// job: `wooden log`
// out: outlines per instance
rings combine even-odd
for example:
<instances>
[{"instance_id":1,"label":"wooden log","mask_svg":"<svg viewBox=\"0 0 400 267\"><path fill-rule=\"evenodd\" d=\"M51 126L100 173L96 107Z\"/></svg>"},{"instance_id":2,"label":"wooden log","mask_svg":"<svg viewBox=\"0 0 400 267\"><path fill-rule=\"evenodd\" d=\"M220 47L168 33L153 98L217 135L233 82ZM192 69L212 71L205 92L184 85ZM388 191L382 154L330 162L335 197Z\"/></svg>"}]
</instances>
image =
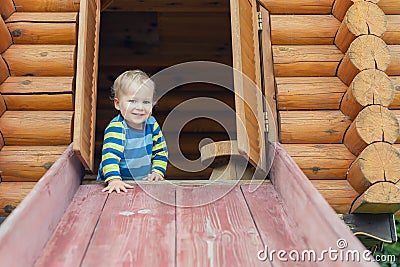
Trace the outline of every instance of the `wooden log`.
<instances>
[{"instance_id":1,"label":"wooden log","mask_svg":"<svg viewBox=\"0 0 400 267\"><path fill-rule=\"evenodd\" d=\"M361 71L367 69L377 69L383 71L387 69L390 63L390 57L391 59L390 51L388 47L383 40L375 36L371 35L363 35L355 39L351 44L343 59L338 68L337 75L345 84L349 85L356 75Z\"/></svg>"},{"instance_id":2,"label":"wooden log","mask_svg":"<svg viewBox=\"0 0 400 267\"><path fill-rule=\"evenodd\" d=\"M68 146L5 146L0 152L0 169L2 172L2 182L18 182L16 181L34 182L38 181L44 174L63 153Z\"/></svg>"},{"instance_id":3,"label":"wooden log","mask_svg":"<svg viewBox=\"0 0 400 267\"><path fill-rule=\"evenodd\" d=\"M392 144L396 141L399 135L399 123L395 115L385 107L378 105L371 105L366 107L360 112L347 131L344 138L344 143L349 150L351 152L355 155L359 155L369 144L380 141L381 142L386 142Z\"/></svg>"},{"instance_id":4,"label":"wooden log","mask_svg":"<svg viewBox=\"0 0 400 267\"><path fill-rule=\"evenodd\" d=\"M346 13L353 3L353 1L349 0L335 0L332 7L332 14L340 21L342 21L345 16Z\"/></svg>"},{"instance_id":5,"label":"wooden log","mask_svg":"<svg viewBox=\"0 0 400 267\"><path fill-rule=\"evenodd\" d=\"M384 40L386 44L391 45L396 45L400 44L400 15L386 15L387 21L388 23L386 32L383 34L382 39Z\"/></svg>"},{"instance_id":6,"label":"wooden log","mask_svg":"<svg viewBox=\"0 0 400 267\"><path fill-rule=\"evenodd\" d=\"M8 67L5 61L4 62L4 58L0 55L0 84L4 82L9 76L10 75Z\"/></svg>"},{"instance_id":7,"label":"wooden log","mask_svg":"<svg viewBox=\"0 0 400 267\"><path fill-rule=\"evenodd\" d=\"M367 105L379 105L387 107L393 102L395 94L394 86L391 80L384 72L374 69L368 69L360 72L354 79L343 97L340 107L340 109L344 114L348 116L353 120L354 120L359 112Z\"/></svg>"},{"instance_id":8,"label":"wooden log","mask_svg":"<svg viewBox=\"0 0 400 267\"><path fill-rule=\"evenodd\" d=\"M398 109L394 110L391 110L392 113L396 116L398 121L400 122L400 110L396 110ZM399 136L396 141L396 143L400 143L400 136Z\"/></svg>"},{"instance_id":9,"label":"wooden log","mask_svg":"<svg viewBox=\"0 0 400 267\"><path fill-rule=\"evenodd\" d=\"M38 94L69 94L73 93L73 83L74 77L14 77L8 77L0 86L0 93L9 95L14 94L31 94L29 95Z\"/></svg>"},{"instance_id":10,"label":"wooden log","mask_svg":"<svg viewBox=\"0 0 400 267\"><path fill-rule=\"evenodd\" d=\"M354 200L359 195L352 187L347 180L311 180L312 184L316 187L319 192L336 212L340 214L350 213L351 205Z\"/></svg>"},{"instance_id":11,"label":"wooden log","mask_svg":"<svg viewBox=\"0 0 400 267\"><path fill-rule=\"evenodd\" d=\"M277 100L278 110L307 110L330 109L339 109L341 98L348 88L341 80L336 77L276 77L277 91Z\"/></svg>"},{"instance_id":12,"label":"wooden log","mask_svg":"<svg viewBox=\"0 0 400 267\"><path fill-rule=\"evenodd\" d=\"M18 110L25 111L23 110L40 111L74 111L73 99L75 97L71 94L50 94L48 95L5 95L3 96L9 110Z\"/></svg>"},{"instance_id":13,"label":"wooden log","mask_svg":"<svg viewBox=\"0 0 400 267\"><path fill-rule=\"evenodd\" d=\"M75 45L13 45L2 55L7 62L12 76L73 76L75 67Z\"/></svg>"},{"instance_id":14,"label":"wooden log","mask_svg":"<svg viewBox=\"0 0 400 267\"><path fill-rule=\"evenodd\" d=\"M345 132L352 121L340 111L280 111L280 118L281 125L280 140L281 143L288 143L295 144L293 143L312 144L335 143L341 143Z\"/></svg>"},{"instance_id":15,"label":"wooden log","mask_svg":"<svg viewBox=\"0 0 400 267\"><path fill-rule=\"evenodd\" d=\"M0 185L0 216L8 216L21 202L29 193L32 189L36 183L34 182L2 182Z\"/></svg>"},{"instance_id":16,"label":"wooden log","mask_svg":"<svg viewBox=\"0 0 400 267\"><path fill-rule=\"evenodd\" d=\"M370 145L365 148L351 165L348 172L347 179L349 182L357 192L362 193L369 187L376 182L385 181L396 183L400 180L398 173L400 172L400 153L396 148L389 144L382 142L378 142Z\"/></svg>"},{"instance_id":17,"label":"wooden log","mask_svg":"<svg viewBox=\"0 0 400 267\"><path fill-rule=\"evenodd\" d=\"M335 76L337 67L343 56L342 52L334 45L309 45L283 46L276 45L272 46L274 59L274 72L275 76L287 76L291 77L296 76Z\"/></svg>"},{"instance_id":18,"label":"wooden log","mask_svg":"<svg viewBox=\"0 0 400 267\"><path fill-rule=\"evenodd\" d=\"M377 4L385 13L386 14L400 14L400 5L399 1L395 0L380 0Z\"/></svg>"},{"instance_id":19,"label":"wooden log","mask_svg":"<svg viewBox=\"0 0 400 267\"><path fill-rule=\"evenodd\" d=\"M73 112L69 111L6 111L0 119L0 130L3 135L6 145L65 145L71 143L72 118Z\"/></svg>"},{"instance_id":20,"label":"wooden log","mask_svg":"<svg viewBox=\"0 0 400 267\"><path fill-rule=\"evenodd\" d=\"M330 14L332 5L335 0L309 0L291 1L285 2L273 0L260 0L261 5L262 5L272 14Z\"/></svg>"},{"instance_id":21,"label":"wooden log","mask_svg":"<svg viewBox=\"0 0 400 267\"><path fill-rule=\"evenodd\" d=\"M375 214L388 213L396 213L400 208L400 188L392 183L384 181L385 182L379 182L372 185L361 195L356 199L352 205L351 209L351 213L371 213Z\"/></svg>"},{"instance_id":22,"label":"wooden log","mask_svg":"<svg viewBox=\"0 0 400 267\"><path fill-rule=\"evenodd\" d=\"M76 45L76 33L77 13L20 13L16 12L6 22L15 44L67 44Z\"/></svg>"},{"instance_id":23,"label":"wooden log","mask_svg":"<svg viewBox=\"0 0 400 267\"><path fill-rule=\"evenodd\" d=\"M396 76L400 75L400 45L390 45L389 48L391 57L391 61L390 64L387 69L386 72L388 75L396 75Z\"/></svg>"},{"instance_id":24,"label":"wooden log","mask_svg":"<svg viewBox=\"0 0 400 267\"><path fill-rule=\"evenodd\" d=\"M302 45L305 44L311 45L319 44L328 45L333 44L334 38L340 23L336 18L330 15L295 15L291 16L285 15L270 15L271 23L271 39L273 45L293 45L298 44ZM318 28L314 26L318 24Z\"/></svg>"},{"instance_id":25,"label":"wooden log","mask_svg":"<svg viewBox=\"0 0 400 267\"><path fill-rule=\"evenodd\" d=\"M78 12L79 10L80 0L66 0L62 1L52 0L45 0L38 2L34 0L14 0L16 11L23 12Z\"/></svg>"},{"instance_id":26,"label":"wooden log","mask_svg":"<svg viewBox=\"0 0 400 267\"><path fill-rule=\"evenodd\" d=\"M346 52L350 45L355 39L357 37L361 35L365 35L369 34L381 37L386 30L387 26L387 21L384 13L377 5L367 1L358 1L353 5L349 8L345 16L335 37L335 45L344 53Z\"/></svg>"},{"instance_id":27,"label":"wooden log","mask_svg":"<svg viewBox=\"0 0 400 267\"><path fill-rule=\"evenodd\" d=\"M2 116L7 109L3 96L0 94L0 117Z\"/></svg>"},{"instance_id":28,"label":"wooden log","mask_svg":"<svg viewBox=\"0 0 400 267\"><path fill-rule=\"evenodd\" d=\"M13 41L11 37L10 33L3 19L0 16L0 53L2 53L11 46L11 45Z\"/></svg>"},{"instance_id":29,"label":"wooden log","mask_svg":"<svg viewBox=\"0 0 400 267\"><path fill-rule=\"evenodd\" d=\"M15 12L15 7L13 1L14 0L4 0L0 6L0 14L3 19L7 19L9 16Z\"/></svg>"},{"instance_id":30,"label":"wooden log","mask_svg":"<svg viewBox=\"0 0 400 267\"><path fill-rule=\"evenodd\" d=\"M333 180L346 179L346 173L349 167L356 157L342 144L282 144L282 145L308 178L311 180L317 179L318 180Z\"/></svg>"},{"instance_id":31,"label":"wooden log","mask_svg":"<svg viewBox=\"0 0 400 267\"><path fill-rule=\"evenodd\" d=\"M390 78L393 83L395 91L394 99L390 106L388 107L391 109L400 109L400 76L390 76Z\"/></svg>"}]
</instances>

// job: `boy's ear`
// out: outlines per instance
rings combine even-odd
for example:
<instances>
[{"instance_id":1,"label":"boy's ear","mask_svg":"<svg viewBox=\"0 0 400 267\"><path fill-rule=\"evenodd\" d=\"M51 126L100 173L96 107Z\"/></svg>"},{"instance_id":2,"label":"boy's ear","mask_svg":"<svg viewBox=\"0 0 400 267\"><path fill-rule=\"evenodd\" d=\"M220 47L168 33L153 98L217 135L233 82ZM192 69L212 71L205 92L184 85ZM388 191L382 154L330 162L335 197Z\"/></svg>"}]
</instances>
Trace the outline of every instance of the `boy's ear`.
<instances>
[{"instance_id":1,"label":"boy's ear","mask_svg":"<svg viewBox=\"0 0 400 267\"><path fill-rule=\"evenodd\" d=\"M114 105L117 110L120 110L119 103L119 102L118 98L114 98Z\"/></svg>"}]
</instances>

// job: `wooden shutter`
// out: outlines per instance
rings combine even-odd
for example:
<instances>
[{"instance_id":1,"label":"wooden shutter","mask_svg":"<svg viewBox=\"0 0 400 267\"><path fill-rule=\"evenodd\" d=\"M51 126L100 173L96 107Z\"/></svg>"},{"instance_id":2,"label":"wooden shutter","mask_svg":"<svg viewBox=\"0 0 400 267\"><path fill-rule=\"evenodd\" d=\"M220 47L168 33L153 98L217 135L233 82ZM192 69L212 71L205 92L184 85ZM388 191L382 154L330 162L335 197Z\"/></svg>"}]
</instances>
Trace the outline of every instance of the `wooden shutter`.
<instances>
[{"instance_id":1,"label":"wooden shutter","mask_svg":"<svg viewBox=\"0 0 400 267\"><path fill-rule=\"evenodd\" d=\"M99 35L100 19L100 0L81 0L80 4L79 25L77 57L76 87L75 96L75 110L73 146L75 151L81 160L85 167L93 171L94 167L94 154L95 132L96 110L97 86L98 58Z\"/></svg>"},{"instance_id":2,"label":"wooden shutter","mask_svg":"<svg viewBox=\"0 0 400 267\"><path fill-rule=\"evenodd\" d=\"M237 140L239 153L246 157L251 164L262 170L266 171L266 153L264 135L265 123L264 125L261 83L260 56L259 49L258 32L257 9L256 0L231 0L231 18L232 40L233 57L234 77L236 118L237 124ZM255 84L251 84L241 73L248 77Z\"/></svg>"}]
</instances>

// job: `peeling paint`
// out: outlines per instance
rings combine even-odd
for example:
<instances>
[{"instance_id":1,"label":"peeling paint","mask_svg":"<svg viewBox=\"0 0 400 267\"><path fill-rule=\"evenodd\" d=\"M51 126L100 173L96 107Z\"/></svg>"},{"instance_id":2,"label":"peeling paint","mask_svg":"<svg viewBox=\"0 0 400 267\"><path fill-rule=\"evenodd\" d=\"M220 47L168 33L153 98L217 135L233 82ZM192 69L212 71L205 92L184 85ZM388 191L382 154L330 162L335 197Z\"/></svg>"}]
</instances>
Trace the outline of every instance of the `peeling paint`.
<instances>
[{"instance_id":1,"label":"peeling paint","mask_svg":"<svg viewBox=\"0 0 400 267\"><path fill-rule=\"evenodd\" d=\"M124 212L119 212L120 215L126 216L130 216L136 214L134 212L126 211L122 211Z\"/></svg>"}]
</instances>

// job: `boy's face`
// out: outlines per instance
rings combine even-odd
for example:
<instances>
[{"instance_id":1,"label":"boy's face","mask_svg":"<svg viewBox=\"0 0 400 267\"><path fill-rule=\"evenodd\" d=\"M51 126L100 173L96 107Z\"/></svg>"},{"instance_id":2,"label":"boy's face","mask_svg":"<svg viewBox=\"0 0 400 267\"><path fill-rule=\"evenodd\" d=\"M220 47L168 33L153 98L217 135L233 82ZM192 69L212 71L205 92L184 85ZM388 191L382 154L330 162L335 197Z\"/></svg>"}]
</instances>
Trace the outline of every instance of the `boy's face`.
<instances>
[{"instance_id":1,"label":"boy's face","mask_svg":"<svg viewBox=\"0 0 400 267\"><path fill-rule=\"evenodd\" d=\"M151 116L153 100L153 96L154 88L144 85L138 87L136 83L129 86L121 89L118 93L114 100L115 109L119 110L127 123L131 128L142 130L143 128L143 123Z\"/></svg>"}]
</instances>

